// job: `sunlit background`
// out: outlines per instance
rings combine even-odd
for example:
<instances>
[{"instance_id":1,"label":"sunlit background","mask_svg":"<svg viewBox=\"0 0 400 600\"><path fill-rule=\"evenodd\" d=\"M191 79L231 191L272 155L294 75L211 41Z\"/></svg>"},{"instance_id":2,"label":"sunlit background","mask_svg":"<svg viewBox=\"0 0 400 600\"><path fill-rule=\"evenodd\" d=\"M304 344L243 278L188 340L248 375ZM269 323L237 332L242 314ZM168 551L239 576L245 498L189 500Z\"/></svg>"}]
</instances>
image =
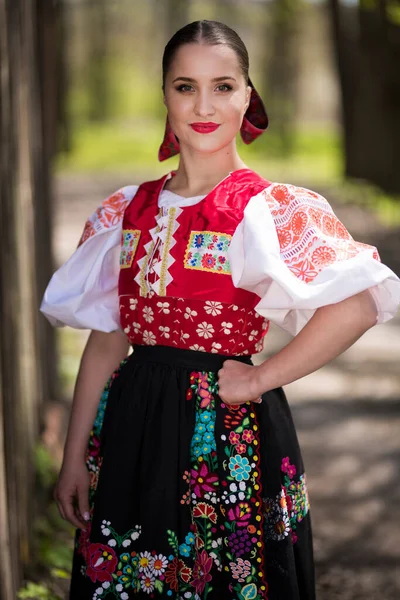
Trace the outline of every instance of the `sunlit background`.
<instances>
[{"instance_id":1,"label":"sunlit background","mask_svg":"<svg viewBox=\"0 0 400 600\"><path fill-rule=\"evenodd\" d=\"M400 274L400 6L398 0L213 0L31 0L0 0L1 120L1 185L0 242L1 246L0 329L1 342L0 419L0 556L0 599L61 600L66 597L72 552L72 529L58 517L51 492L60 462L75 378L88 332L63 329L55 333L38 313L38 303L52 271L73 253L86 219L107 195L121 187L157 177L176 166L178 159L157 163L157 152L164 133L165 115L161 89L161 58L165 44L178 27L196 19L214 19L225 22L239 33L249 49L251 77L266 105L270 119L269 131L249 147L237 141L244 162L269 180L299 184L324 194L356 239L377 245L383 261ZM400 353L399 318L369 331L349 351L318 372L287 387L308 474L314 529L318 600L397 600L400 596L399 498ZM287 336L272 326L259 361L288 342Z\"/></svg>"}]
</instances>

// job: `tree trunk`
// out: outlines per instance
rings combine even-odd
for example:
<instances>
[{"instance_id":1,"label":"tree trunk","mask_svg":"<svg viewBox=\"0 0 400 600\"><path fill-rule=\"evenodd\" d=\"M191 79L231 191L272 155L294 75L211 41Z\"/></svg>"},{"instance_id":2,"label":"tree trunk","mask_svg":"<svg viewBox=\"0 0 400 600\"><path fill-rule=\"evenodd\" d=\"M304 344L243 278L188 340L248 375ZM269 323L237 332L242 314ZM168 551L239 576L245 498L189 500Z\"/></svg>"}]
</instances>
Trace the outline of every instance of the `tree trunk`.
<instances>
[{"instance_id":1,"label":"tree trunk","mask_svg":"<svg viewBox=\"0 0 400 600\"><path fill-rule=\"evenodd\" d=\"M297 0L274 0L272 5L265 6L268 13L268 34L265 39L269 40L266 75L266 89L269 100L268 105L269 114L274 131L278 137L280 153L284 156L290 154L293 146L296 105L297 82L296 78L297 68L297 53L296 49L298 20L300 12Z\"/></svg>"},{"instance_id":2,"label":"tree trunk","mask_svg":"<svg viewBox=\"0 0 400 600\"><path fill-rule=\"evenodd\" d=\"M38 49L38 29L47 27L48 41L42 40L46 46L45 55L54 50L55 38L51 36L51 16L57 4L48 1L0 0L0 65L2 74L0 97L0 339L0 600L9 600L16 597L25 567L31 560L31 529L35 512L34 493L35 475L34 452L40 429L40 408L44 393L50 393L54 361L45 361L44 347L52 348L53 334L45 331L46 323L38 316L38 302L44 283L52 269L50 240L49 163L52 147L50 132L55 127L51 109L52 97L43 98L42 87L52 94L45 85L49 69L44 64L40 69L41 55ZM46 110L48 122L42 118ZM49 22L42 19L50 15Z\"/></svg>"},{"instance_id":3,"label":"tree trunk","mask_svg":"<svg viewBox=\"0 0 400 600\"><path fill-rule=\"evenodd\" d=\"M384 2L382 0L369 10L341 6L340 0L330 0L330 6L338 72L341 85L343 134L345 157L345 172L347 176L365 179L390 192L400 193L400 173L396 166L400 160L400 71L398 67L400 63L400 26L388 20Z\"/></svg>"}]
</instances>

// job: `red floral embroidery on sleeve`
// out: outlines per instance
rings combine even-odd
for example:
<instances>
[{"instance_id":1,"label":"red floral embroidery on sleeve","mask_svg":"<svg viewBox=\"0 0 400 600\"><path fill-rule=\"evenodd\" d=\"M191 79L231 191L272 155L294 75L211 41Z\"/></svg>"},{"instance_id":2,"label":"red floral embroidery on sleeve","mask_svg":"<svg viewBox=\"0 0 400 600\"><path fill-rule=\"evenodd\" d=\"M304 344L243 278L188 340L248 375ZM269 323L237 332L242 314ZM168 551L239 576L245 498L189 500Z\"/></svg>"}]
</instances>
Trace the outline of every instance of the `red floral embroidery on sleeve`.
<instances>
[{"instance_id":1,"label":"red floral embroidery on sleeve","mask_svg":"<svg viewBox=\"0 0 400 600\"><path fill-rule=\"evenodd\" d=\"M118 191L108 197L88 220L85 224L83 233L79 241L78 247L90 238L101 231L117 225L122 221L125 209L130 201L122 191Z\"/></svg>"},{"instance_id":2,"label":"red floral embroidery on sleeve","mask_svg":"<svg viewBox=\"0 0 400 600\"><path fill-rule=\"evenodd\" d=\"M365 249L372 249L374 259L380 260L378 252L374 247L354 240L343 224L334 213L329 203L323 196L311 191L291 185L274 184L265 191L265 199L271 211L275 224L282 257L288 267L297 278L307 283L311 282L326 267L335 263L350 259Z\"/></svg>"}]
</instances>

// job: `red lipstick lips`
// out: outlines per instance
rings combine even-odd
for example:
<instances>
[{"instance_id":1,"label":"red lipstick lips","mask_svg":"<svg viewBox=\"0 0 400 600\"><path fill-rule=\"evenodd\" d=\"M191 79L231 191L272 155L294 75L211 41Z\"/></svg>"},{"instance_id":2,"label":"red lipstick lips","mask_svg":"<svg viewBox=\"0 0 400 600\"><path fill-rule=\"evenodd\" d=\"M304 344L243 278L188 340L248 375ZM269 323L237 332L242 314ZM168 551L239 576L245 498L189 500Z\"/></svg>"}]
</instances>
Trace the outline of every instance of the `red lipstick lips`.
<instances>
[{"instance_id":1,"label":"red lipstick lips","mask_svg":"<svg viewBox=\"0 0 400 600\"><path fill-rule=\"evenodd\" d=\"M214 132L220 125L216 123L210 122L205 123L201 122L197 122L199 123L191 123L190 125L194 131L198 133L205 134Z\"/></svg>"}]
</instances>

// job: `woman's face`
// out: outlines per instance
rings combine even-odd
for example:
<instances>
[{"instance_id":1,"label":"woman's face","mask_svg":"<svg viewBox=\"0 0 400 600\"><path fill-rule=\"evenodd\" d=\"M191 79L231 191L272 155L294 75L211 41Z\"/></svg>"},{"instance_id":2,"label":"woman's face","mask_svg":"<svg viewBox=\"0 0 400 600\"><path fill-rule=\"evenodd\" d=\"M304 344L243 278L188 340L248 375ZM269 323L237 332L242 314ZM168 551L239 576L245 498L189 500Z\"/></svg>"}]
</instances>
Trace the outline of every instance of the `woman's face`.
<instances>
[{"instance_id":1,"label":"woman's face","mask_svg":"<svg viewBox=\"0 0 400 600\"><path fill-rule=\"evenodd\" d=\"M164 91L164 102L167 108L169 121L172 129L179 140L182 151L185 147L193 151L204 153L214 153L230 144L239 131L250 100L251 89L247 84L240 67L237 55L231 48L221 45L187 44L178 48L166 77Z\"/></svg>"}]
</instances>

